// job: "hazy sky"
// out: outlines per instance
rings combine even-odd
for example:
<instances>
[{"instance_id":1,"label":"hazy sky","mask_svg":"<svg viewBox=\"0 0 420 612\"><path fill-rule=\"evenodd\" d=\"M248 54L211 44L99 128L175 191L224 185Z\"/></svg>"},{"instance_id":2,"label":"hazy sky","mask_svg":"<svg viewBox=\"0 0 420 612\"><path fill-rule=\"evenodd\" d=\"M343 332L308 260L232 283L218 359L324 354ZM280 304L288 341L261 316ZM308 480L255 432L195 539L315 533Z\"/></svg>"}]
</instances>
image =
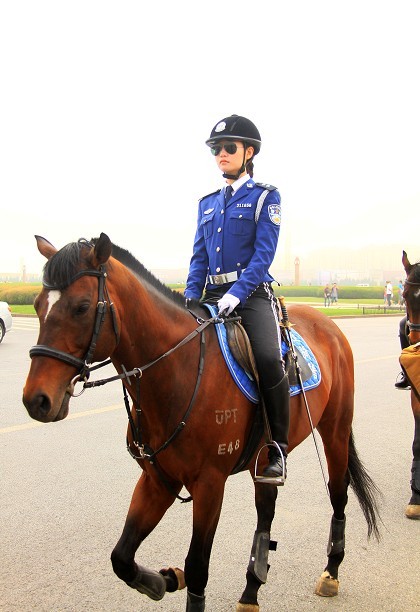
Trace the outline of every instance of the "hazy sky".
<instances>
[{"instance_id":1,"label":"hazy sky","mask_svg":"<svg viewBox=\"0 0 420 612\"><path fill-rule=\"evenodd\" d=\"M261 131L263 144L255 165L255 179L277 185L283 198L283 221L277 265L287 244L288 253L306 260L321 247L359 249L374 245L386 246L398 269L404 247L412 260L419 259L420 162L419 11L417 1L246 1L116 1L64 0L0 2L0 183L1 231L0 271L19 270L24 263L29 273L40 270L44 262L35 247L34 234L41 234L58 247L82 237L90 238L106 231L112 241L128 249L149 269L189 266L199 198L224 184L204 142L217 120L234 113L250 117Z\"/></svg>"}]
</instances>

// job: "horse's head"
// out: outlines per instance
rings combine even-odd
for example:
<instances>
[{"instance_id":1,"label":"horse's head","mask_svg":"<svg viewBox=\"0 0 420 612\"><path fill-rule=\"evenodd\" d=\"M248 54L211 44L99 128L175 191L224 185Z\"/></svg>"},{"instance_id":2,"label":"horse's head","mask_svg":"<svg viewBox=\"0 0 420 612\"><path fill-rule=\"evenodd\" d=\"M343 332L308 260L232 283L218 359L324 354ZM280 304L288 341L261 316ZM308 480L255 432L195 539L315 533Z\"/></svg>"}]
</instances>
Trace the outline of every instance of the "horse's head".
<instances>
[{"instance_id":1,"label":"horse's head","mask_svg":"<svg viewBox=\"0 0 420 612\"><path fill-rule=\"evenodd\" d=\"M410 329L409 338L412 345L420 341L420 263L411 264L408 259L406 252L403 251L402 261L407 277L405 282L403 295L406 305L409 329Z\"/></svg>"},{"instance_id":2,"label":"horse's head","mask_svg":"<svg viewBox=\"0 0 420 612\"><path fill-rule=\"evenodd\" d=\"M102 361L111 355L117 343L117 325L115 313L107 314L110 309L109 299L106 286L106 265L111 255L112 245L109 237L102 233L99 238L91 242L81 239L76 243L71 243L59 250L42 237L36 236L38 249L48 260L44 268L43 287L34 304L40 323L40 331L37 345L30 350L32 362L23 393L23 402L31 417L42 422L57 421L66 418L75 380L86 377L88 365L94 361Z\"/></svg>"}]
</instances>

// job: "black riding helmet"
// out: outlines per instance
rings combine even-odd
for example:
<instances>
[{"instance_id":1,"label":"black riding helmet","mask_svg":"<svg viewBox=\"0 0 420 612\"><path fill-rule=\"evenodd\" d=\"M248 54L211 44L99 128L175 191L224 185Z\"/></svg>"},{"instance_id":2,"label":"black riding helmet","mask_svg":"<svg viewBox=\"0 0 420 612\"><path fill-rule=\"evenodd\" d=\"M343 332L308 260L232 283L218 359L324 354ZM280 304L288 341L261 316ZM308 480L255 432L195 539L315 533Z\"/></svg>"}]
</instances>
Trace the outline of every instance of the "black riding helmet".
<instances>
[{"instance_id":1,"label":"black riding helmet","mask_svg":"<svg viewBox=\"0 0 420 612\"><path fill-rule=\"evenodd\" d=\"M219 121L214 127L211 132L210 137L206 140L206 144L211 147L220 140L227 140L240 141L244 143L245 149L247 145L254 147L254 156L259 153L261 146L261 137L259 132L254 123L245 117L237 115L232 115ZM229 175L223 174L224 178L237 179L244 170L246 166L245 161L245 152L242 166L237 175Z\"/></svg>"}]
</instances>

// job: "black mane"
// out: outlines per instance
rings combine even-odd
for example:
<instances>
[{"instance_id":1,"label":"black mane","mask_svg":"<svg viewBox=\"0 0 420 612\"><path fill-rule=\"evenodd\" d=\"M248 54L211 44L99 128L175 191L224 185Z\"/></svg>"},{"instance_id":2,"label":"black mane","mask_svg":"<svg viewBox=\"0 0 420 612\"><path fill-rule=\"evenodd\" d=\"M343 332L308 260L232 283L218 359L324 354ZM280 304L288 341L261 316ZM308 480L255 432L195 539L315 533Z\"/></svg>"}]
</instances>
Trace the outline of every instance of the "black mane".
<instances>
[{"instance_id":1,"label":"black mane","mask_svg":"<svg viewBox=\"0 0 420 612\"><path fill-rule=\"evenodd\" d=\"M407 278L412 282L420 283L420 262L415 262L417 263L413 264L409 274Z\"/></svg>"},{"instance_id":2,"label":"black mane","mask_svg":"<svg viewBox=\"0 0 420 612\"><path fill-rule=\"evenodd\" d=\"M148 270L128 251L112 243L112 256L129 269L137 276L159 291L161 293L179 305L185 306L185 299L182 294L171 289L157 278Z\"/></svg>"},{"instance_id":3,"label":"black mane","mask_svg":"<svg viewBox=\"0 0 420 612\"><path fill-rule=\"evenodd\" d=\"M70 243L65 246L54 254L46 263L43 270L43 284L47 287L57 289L64 289L70 285L75 275L80 270L80 254L81 250L87 247L91 248L93 244L82 238L75 243Z\"/></svg>"},{"instance_id":4,"label":"black mane","mask_svg":"<svg viewBox=\"0 0 420 612\"><path fill-rule=\"evenodd\" d=\"M76 242L68 244L58 251L46 262L43 272L43 284L47 287L57 289L63 289L69 286L80 269L81 250L88 248L92 248L95 244L98 238L93 238L90 242L83 238L81 238ZM128 251L112 243L112 256L132 271L137 276L153 287L162 294L179 305L184 306L186 300L181 293L172 290L166 285L159 280L148 270Z\"/></svg>"}]
</instances>

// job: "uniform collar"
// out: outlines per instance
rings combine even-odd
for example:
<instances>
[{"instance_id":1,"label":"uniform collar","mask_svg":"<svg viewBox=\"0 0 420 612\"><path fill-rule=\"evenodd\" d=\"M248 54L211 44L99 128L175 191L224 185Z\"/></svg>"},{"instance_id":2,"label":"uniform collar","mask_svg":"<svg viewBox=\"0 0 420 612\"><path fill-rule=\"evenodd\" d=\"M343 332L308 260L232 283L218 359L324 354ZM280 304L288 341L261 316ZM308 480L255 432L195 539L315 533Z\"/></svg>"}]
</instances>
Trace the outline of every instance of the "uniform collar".
<instances>
[{"instance_id":1,"label":"uniform collar","mask_svg":"<svg viewBox=\"0 0 420 612\"><path fill-rule=\"evenodd\" d=\"M245 175L241 177L235 181L231 184L233 190L233 194L231 195L234 195L242 185L251 180L249 174L245 174Z\"/></svg>"}]
</instances>

